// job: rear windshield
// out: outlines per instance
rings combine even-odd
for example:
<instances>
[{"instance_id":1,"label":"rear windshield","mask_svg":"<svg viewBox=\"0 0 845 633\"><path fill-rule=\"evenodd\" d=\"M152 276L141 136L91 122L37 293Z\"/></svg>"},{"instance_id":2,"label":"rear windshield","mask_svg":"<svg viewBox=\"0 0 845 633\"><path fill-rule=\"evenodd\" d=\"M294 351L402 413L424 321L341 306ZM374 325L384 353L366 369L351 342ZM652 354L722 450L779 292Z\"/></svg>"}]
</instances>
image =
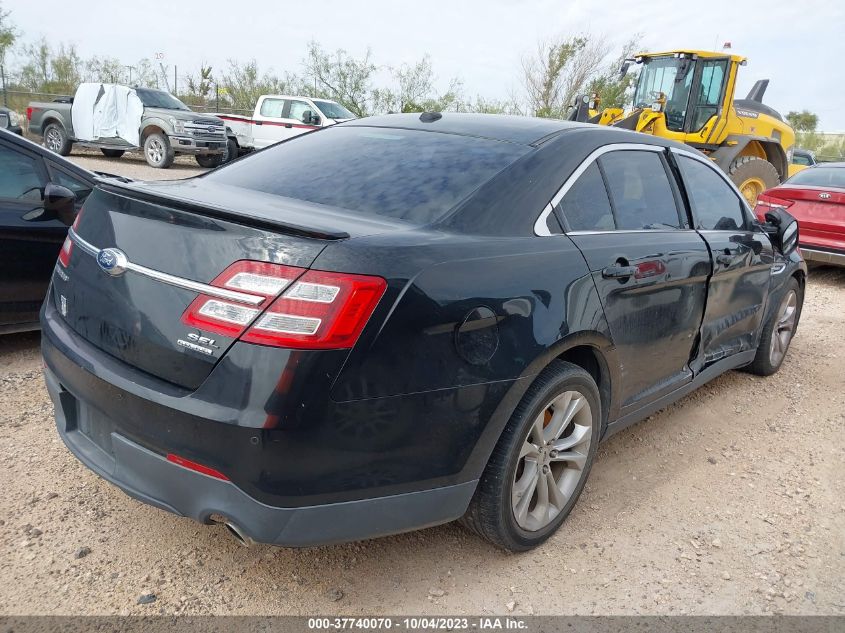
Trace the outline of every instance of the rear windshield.
<instances>
[{"instance_id":1,"label":"rear windshield","mask_svg":"<svg viewBox=\"0 0 845 633\"><path fill-rule=\"evenodd\" d=\"M529 147L511 143L442 133L384 128L338 126L298 137L211 172L205 177L219 183L346 209L351 211L400 219L421 225L431 223L448 212L477 188L528 151Z\"/></svg>"},{"instance_id":2,"label":"rear windshield","mask_svg":"<svg viewBox=\"0 0 845 633\"><path fill-rule=\"evenodd\" d=\"M789 179L788 184L797 185L845 188L845 168L839 167L817 167L819 166L806 169L799 172Z\"/></svg>"}]
</instances>

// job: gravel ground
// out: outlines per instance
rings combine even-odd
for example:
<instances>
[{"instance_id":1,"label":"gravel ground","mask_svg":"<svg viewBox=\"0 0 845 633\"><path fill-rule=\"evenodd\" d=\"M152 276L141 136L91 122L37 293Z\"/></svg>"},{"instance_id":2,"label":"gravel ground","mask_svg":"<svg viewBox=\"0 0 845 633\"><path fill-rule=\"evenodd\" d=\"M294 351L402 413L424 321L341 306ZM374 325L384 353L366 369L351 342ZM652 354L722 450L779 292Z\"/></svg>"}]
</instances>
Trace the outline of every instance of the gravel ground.
<instances>
[{"instance_id":1,"label":"gravel ground","mask_svg":"<svg viewBox=\"0 0 845 633\"><path fill-rule=\"evenodd\" d=\"M0 614L375 614L386 613L467 614L845 614L845 318L845 269L820 268L812 270L801 325L781 372L767 379L733 371L602 445L583 496L560 532L537 550L521 555L503 554L454 524L362 543L303 550L238 546L221 526L202 526L138 503L87 470L64 448L53 427L52 408L41 378L37 333L0 337L0 468L4 488L0 503ZM139 178L184 176L200 171L185 164L165 172L150 169L130 156L117 160L73 157L89 169L121 163L121 173Z\"/></svg>"},{"instance_id":2,"label":"gravel ground","mask_svg":"<svg viewBox=\"0 0 845 633\"><path fill-rule=\"evenodd\" d=\"M68 158L86 169L116 174L137 180L156 180L185 178L208 171L208 169L199 167L193 156L177 156L173 165L167 169L156 169L149 166L146 162L141 152L129 152L118 158L106 158L99 150L94 149L74 147L72 154Z\"/></svg>"}]
</instances>

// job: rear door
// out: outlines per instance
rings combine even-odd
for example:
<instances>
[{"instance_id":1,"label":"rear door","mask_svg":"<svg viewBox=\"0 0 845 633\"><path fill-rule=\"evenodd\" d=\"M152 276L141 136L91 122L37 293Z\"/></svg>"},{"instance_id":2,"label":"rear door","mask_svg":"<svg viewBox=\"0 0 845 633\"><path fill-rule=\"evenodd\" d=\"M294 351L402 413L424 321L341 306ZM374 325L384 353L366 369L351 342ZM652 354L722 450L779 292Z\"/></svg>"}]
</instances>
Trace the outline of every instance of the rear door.
<instances>
[{"instance_id":1,"label":"rear door","mask_svg":"<svg viewBox=\"0 0 845 633\"><path fill-rule=\"evenodd\" d=\"M48 177L43 160L35 153L0 139L0 265L4 273L0 276L0 327L35 322L49 282L67 227L59 221L46 219L40 212L42 208L42 193Z\"/></svg>"},{"instance_id":2,"label":"rear door","mask_svg":"<svg viewBox=\"0 0 845 633\"><path fill-rule=\"evenodd\" d=\"M774 252L770 241L756 222L742 197L724 175L706 158L679 150L672 150L690 203L695 227L708 245L713 262L713 272L708 291L707 304L701 330L701 359L702 367L734 354L755 349L769 289Z\"/></svg>"},{"instance_id":3,"label":"rear door","mask_svg":"<svg viewBox=\"0 0 845 633\"><path fill-rule=\"evenodd\" d=\"M276 97L262 97L253 120L253 142L256 149L263 148L283 140L291 136L292 124L285 118L285 112L288 106L288 99Z\"/></svg>"},{"instance_id":4,"label":"rear door","mask_svg":"<svg viewBox=\"0 0 845 633\"><path fill-rule=\"evenodd\" d=\"M693 378L689 364L704 311L707 279L711 268L709 251L702 238L689 227L678 192L668 170L664 149L655 146L626 144L602 148L583 164L558 195L555 209L568 234L584 255L601 299L621 364L622 411L644 405Z\"/></svg>"}]
</instances>

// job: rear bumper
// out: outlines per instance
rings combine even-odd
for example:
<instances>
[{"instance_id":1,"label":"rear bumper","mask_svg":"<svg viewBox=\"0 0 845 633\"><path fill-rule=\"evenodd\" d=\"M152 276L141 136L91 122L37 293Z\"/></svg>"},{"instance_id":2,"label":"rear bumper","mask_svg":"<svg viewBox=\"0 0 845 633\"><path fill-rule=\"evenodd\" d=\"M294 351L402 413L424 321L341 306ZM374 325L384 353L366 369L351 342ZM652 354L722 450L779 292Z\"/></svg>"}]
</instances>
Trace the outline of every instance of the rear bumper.
<instances>
[{"instance_id":1,"label":"rear bumper","mask_svg":"<svg viewBox=\"0 0 845 633\"><path fill-rule=\"evenodd\" d=\"M804 259L811 262L841 266L845 266L845 250L841 250L829 249L812 246L805 246L801 245L800 249Z\"/></svg>"},{"instance_id":2,"label":"rear bumper","mask_svg":"<svg viewBox=\"0 0 845 633\"><path fill-rule=\"evenodd\" d=\"M54 405L57 429L66 446L83 464L139 501L181 516L189 517L202 523L225 519L254 541L292 547L312 546L373 538L432 526L454 520L464 513L476 487L475 481L427 490L374 498L291 508L270 506L252 498L232 483L193 471L168 461L165 457L144 447L114 431L108 437L109 453L83 431L86 410L60 383L57 377L49 368L45 368L45 382Z\"/></svg>"}]
</instances>

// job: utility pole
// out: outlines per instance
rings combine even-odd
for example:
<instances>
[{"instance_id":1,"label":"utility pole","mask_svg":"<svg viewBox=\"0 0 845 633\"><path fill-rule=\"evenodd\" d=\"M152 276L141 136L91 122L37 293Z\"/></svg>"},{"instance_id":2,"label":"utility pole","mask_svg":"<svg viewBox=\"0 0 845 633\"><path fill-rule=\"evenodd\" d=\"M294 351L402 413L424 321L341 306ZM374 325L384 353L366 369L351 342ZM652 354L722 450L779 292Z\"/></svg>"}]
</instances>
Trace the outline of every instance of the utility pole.
<instances>
[{"instance_id":1,"label":"utility pole","mask_svg":"<svg viewBox=\"0 0 845 633\"><path fill-rule=\"evenodd\" d=\"M2 80L3 92L3 98L4 106L8 106L7 89L5 77L4 66L1 62L0 65L0 80Z\"/></svg>"},{"instance_id":2,"label":"utility pole","mask_svg":"<svg viewBox=\"0 0 845 633\"><path fill-rule=\"evenodd\" d=\"M127 68L129 74L128 77L128 83L131 87L132 83L132 72L135 67L131 65L128 65L124 67Z\"/></svg>"},{"instance_id":3,"label":"utility pole","mask_svg":"<svg viewBox=\"0 0 845 633\"><path fill-rule=\"evenodd\" d=\"M173 95L177 97L178 78L177 71L177 67L178 66L174 65L174 78Z\"/></svg>"}]
</instances>

